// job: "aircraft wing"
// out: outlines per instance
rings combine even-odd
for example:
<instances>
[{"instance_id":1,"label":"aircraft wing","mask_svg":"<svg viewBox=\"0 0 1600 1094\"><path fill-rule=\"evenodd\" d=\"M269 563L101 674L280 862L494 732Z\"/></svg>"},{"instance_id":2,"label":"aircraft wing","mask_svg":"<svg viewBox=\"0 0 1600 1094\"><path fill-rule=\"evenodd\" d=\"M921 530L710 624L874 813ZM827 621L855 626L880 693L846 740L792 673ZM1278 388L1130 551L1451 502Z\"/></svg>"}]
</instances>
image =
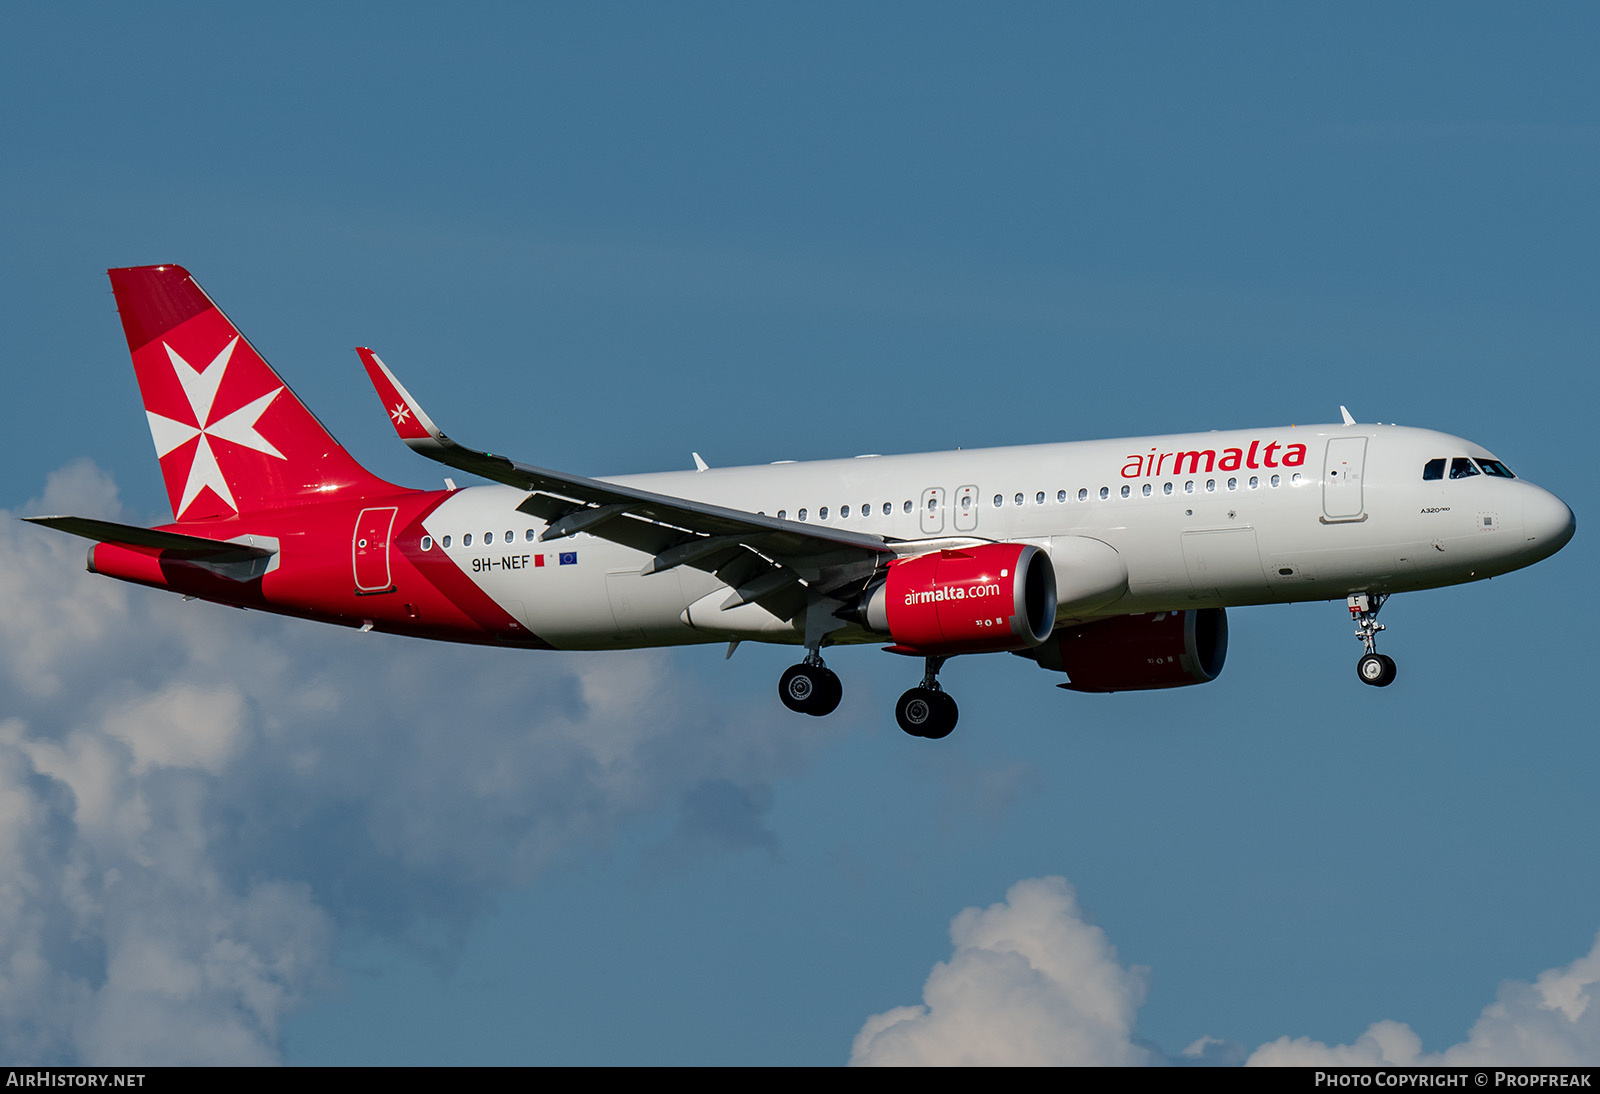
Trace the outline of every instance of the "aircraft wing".
<instances>
[{"instance_id":1,"label":"aircraft wing","mask_svg":"<svg viewBox=\"0 0 1600 1094\"><path fill-rule=\"evenodd\" d=\"M469 448L445 436L373 350L359 347L358 353L399 437L415 451L448 465L531 493L518 508L550 524L540 539L551 540L582 532L654 555L642 572L647 574L686 564L714 573L734 590L724 608L754 601L786 620L806 608L808 589L823 595L846 595L864 585L896 552L891 538L790 521L519 463L501 455Z\"/></svg>"}]
</instances>

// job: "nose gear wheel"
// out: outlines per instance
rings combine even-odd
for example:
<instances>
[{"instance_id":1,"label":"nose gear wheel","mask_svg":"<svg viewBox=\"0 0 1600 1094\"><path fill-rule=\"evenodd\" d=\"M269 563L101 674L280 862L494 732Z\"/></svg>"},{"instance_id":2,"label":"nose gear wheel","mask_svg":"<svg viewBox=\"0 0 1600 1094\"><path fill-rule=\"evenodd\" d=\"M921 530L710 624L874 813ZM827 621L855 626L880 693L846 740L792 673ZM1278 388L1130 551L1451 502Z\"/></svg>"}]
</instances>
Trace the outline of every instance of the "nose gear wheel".
<instances>
[{"instance_id":1,"label":"nose gear wheel","mask_svg":"<svg viewBox=\"0 0 1600 1094\"><path fill-rule=\"evenodd\" d=\"M1393 682L1397 674L1397 669L1393 659L1383 654L1370 653L1362 656L1358 662L1357 673L1362 682L1377 687L1385 687Z\"/></svg>"},{"instance_id":2,"label":"nose gear wheel","mask_svg":"<svg viewBox=\"0 0 1600 1094\"><path fill-rule=\"evenodd\" d=\"M1377 616L1389 594L1363 594L1347 596L1347 606L1357 626L1356 635L1363 643L1364 653L1357 663L1357 676L1365 684L1377 687L1386 687L1396 679L1397 669L1393 659L1376 651L1376 634L1386 628L1377 622Z\"/></svg>"}]
</instances>

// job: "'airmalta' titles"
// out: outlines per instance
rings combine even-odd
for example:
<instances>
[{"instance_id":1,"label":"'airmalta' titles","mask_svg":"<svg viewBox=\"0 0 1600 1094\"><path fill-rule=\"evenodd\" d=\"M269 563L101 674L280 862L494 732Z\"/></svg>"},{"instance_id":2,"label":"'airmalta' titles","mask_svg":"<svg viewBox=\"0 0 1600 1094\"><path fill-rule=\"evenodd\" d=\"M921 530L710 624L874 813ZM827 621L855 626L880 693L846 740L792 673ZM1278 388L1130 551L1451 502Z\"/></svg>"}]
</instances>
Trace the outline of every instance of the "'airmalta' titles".
<instances>
[{"instance_id":1,"label":"'airmalta' titles","mask_svg":"<svg viewBox=\"0 0 1600 1094\"><path fill-rule=\"evenodd\" d=\"M999 583L984 583L970 586L953 585L940 587L932 590L908 591L905 595L905 605L910 606L921 604L997 595L1003 591Z\"/></svg>"},{"instance_id":2,"label":"'airmalta' titles","mask_svg":"<svg viewBox=\"0 0 1600 1094\"><path fill-rule=\"evenodd\" d=\"M1232 447L1221 449L1220 458L1217 450L1212 449L1159 453L1153 449L1148 455L1130 454L1121 471L1122 477L1130 479L1251 469L1303 466L1306 455L1306 445L1297 443L1288 445L1273 441L1262 447L1262 441L1257 440L1250 443L1248 450Z\"/></svg>"}]
</instances>

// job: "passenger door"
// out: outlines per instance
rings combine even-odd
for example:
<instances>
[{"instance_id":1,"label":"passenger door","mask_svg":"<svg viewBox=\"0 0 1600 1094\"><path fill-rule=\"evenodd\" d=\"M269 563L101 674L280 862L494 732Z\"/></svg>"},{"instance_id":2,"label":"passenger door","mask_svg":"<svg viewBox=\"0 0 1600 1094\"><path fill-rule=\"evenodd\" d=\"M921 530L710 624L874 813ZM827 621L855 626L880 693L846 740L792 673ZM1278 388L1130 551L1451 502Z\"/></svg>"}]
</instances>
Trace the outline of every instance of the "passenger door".
<instances>
[{"instance_id":1,"label":"passenger door","mask_svg":"<svg viewBox=\"0 0 1600 1094\"><path fill-rule=\"evenodd\" d=\"M1323 478L1324 502L1324 521L1350 521L1364 519L1364 506L1362 482L1367 436L1331 439L1327 445Z\"/></svg>"}]
</instances>

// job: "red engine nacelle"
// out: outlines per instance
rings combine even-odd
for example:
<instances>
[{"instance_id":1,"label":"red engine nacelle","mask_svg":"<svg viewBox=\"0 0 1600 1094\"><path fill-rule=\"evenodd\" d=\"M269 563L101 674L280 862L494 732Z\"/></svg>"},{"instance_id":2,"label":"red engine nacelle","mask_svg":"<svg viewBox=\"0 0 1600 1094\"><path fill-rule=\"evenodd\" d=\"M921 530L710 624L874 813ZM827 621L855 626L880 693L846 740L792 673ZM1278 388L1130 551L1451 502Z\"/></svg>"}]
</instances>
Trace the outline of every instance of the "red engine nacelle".
<instances>
[{"instance_id":1,"label":"red engine nacelle","mask_svg":"<svg viewBox=\"0 0 1600 1094\"><path fill-rule=\"evenodd\" d=\"M1028 653L1044 668L1067 673L1070 683L1059 686L1086 692L1107 692L1177 687L1209 682L1219 674L1225 661L1228 634L1225 609L1211 608L1123 616L1059 630L1051 643Z\"/></svg>"},{"instance_id":2,"label":"red engine nacelle","mask_svg":"<svg viewBox=\"0 0 1600 1094\"><path fill-rule=\"evenodd\" d=\"M868 596L863 619L868 628L890 635L905 651L928 655L1015 650L1041 645L1051 635L1057 603L1054 573L1050 558L1036 546L1004 543L935 552L891 563L884 582Z\"/></svg>"}]
</instances>

